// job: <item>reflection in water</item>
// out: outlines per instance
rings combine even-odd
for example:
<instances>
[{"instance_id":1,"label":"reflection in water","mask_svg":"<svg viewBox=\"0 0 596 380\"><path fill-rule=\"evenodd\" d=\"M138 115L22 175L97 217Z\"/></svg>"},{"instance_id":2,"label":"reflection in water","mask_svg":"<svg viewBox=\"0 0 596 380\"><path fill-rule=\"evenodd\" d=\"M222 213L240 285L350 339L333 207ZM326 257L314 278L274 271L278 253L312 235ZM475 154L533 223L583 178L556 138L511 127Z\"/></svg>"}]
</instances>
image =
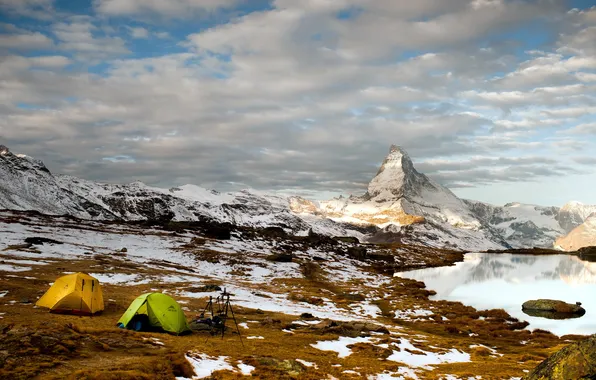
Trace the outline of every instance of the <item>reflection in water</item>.
<instances>
[{"instance_id":1,"label":"reflection in water","mask_svg":"<svg viewBox=\"0 0 596 380\"><path fill-rule=\"evenodd\" d=\"M550 311L543 310L523 309L522 311L526 314L530 316L545 318L552 319L565 319L578 318L583 317L584 313L577 314L569 313L562 313Z\"/></svg>"},{"instance_id":2,"label":"reflection in water","mask_svg":"<svg viewBox=\"0 0 596 380\"><path fill-rule=\"evenodd\" d=\"M427 288L438 292L431 298L462 302L481 310L486 309L503 308L512 316L521 320L527 320L530 324L529 329L539 328L548 330L558 335L571 334L583 334L587 335L596 333L596 263L583 261L574 256L566 255L550 255L546 256L478 253L467 253L464 261L450 267L430 268L399 273L395 275L425 282ZM520 308L525 301L538 298L556 299L571 303L580 302L587 312L583 318L564 320L551 320L525 315Z\"/></svg>"}]
</instances>

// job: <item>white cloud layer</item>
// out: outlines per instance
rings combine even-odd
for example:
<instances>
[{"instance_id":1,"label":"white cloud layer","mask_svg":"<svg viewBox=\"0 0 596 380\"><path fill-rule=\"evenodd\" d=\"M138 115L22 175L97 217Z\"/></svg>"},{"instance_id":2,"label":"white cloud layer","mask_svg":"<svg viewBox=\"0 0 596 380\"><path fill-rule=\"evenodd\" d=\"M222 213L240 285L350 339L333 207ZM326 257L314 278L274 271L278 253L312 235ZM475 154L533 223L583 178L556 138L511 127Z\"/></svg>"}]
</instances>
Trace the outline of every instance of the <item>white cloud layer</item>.
<instances>
[{"instance_id":1,"label":"white cloud layer","mask_svg":"<svg viewBox=\"0 0 596 380\"><path fill-rule=\"evenodd\" d=\"M596 9L567 11L557 1L453 0L388 1L341 0L275 1L272 9L249 13L181 37L167 32L167 24L132 24L120 34L110 28L109 17L153 14L175 19L231 8L239 2L187 0L170 1L98 0L93 3L99 16L71 16L53 20L47 32L15 28L0 36L1 68L0 143L46 160L52 170L94 179L121 182L137 179L162 186L191 182L225 190L237 182L264 189L301 189L354 192L362 191L392 142L404 146L422 169L449 186L471 187L525 181L540 181L589 172L589 167L576 168L596 157L594 130L596 107L596 52L591 38L596 27ZM508 31L535 22L542 22L559 36L531 51L521 51L514 37L504 37ZM178 41L176 53L134 55L134 43L156 38L164 43ZM54 47L52 54L25 55L28 50Z\"/></svg>"}]
</instances>

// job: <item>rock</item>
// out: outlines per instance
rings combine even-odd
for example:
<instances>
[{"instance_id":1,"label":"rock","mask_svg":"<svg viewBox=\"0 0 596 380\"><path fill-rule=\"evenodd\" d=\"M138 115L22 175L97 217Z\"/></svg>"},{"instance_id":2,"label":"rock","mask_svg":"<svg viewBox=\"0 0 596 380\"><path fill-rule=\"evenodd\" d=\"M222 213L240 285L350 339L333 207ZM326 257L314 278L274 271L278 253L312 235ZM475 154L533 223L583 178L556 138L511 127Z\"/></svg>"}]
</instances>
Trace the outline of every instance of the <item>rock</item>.
<instances>
[{"instance_id":1,"label":"rock","mask_svg":"<svg viewBox=\"0 0 596 380\"><path fill-rule=\"evenodd\" d=\"M63 243L52 239L41 237L29 237L25 239L25 243L31 244L33 245L54 244L63 244Z\"/></svg>"},{"instance_id":2,"label":"rock","mask_svg":"<svg viewBox=\"0 0 596 380\"><path fill-rule=\"evenodd\" d=\"M272 318L269 316L268 316L263 320L261 321L261 325L266 326L273 325L277 325L281 324L282 321L278 319Z\"/></svg>"},{"instance_id":3,"label":"rock","mask_svg":"<svg viewBox=\"0 0 596 380\"><path fill-rule=\"evenodd\" d=\"M300 316L301 319L314 319L315 317L310 313L302 313Z\"/></svg>"},{"instance_id":4,"label":"rock","mask_svg":"<svg viewBox=\"0 0 596 380\"><path fill-rule=\"evenodd\" d=\"M319 247L323 245L337 245L338 241L333 238L328 236L315 233L311 228L308 233L307 240L310 244L311 246L315 247Z\"/></svg>"},{"instance_id":5,"label":"rock","mask_svg":"<svg viewBox=\"0 0 596 380\"><path fill-rule=\"evenodd\" d=\"M356 237L348 236L341 236L337 237L336 235L335 239L342 242L347 243L356 244L360 244L360 240Z\"/></svg>"},{"instance_id":6,"label":"rock","mask_svg":"<svg viewBox=\"0 0 596 380\"><path fill-rule=\"evenodd\" d=\"M388 329L383 326L372 323L362 322L340 322L325 320L317 324L308 326L307 328L315 331L321 334L336 334L351 337L356 337L366 335L370 335L371 332L375 332L385 334L389 334Z\"/></svg>"},{"instance_id":7,"label":"rock","mask_svg":"<svg viewBox=\"0 0 596 380\"><path fill-rule=\"evenodd\" d=\"M231 227L225 224L213 224L211 225L207 225L203 227L203 235L208 238L222 240L231 240Z\"/></svg>"},{"instance_id":8,"label":"rock","mask_svg":"<svg viewBox=\"0 0 596 380\"><path fill-rule=\"evenodd\" d=\"M268 261L279 262L292 262L293 259L293 255L285 253L276 253L271 255L270 255L266 258Z\"/></svg>"},{"instance_id":9,"label":"rock","mask_svg":"<svg viewBox=\"0 0 596 380\"><path fill-rule=\"evenodd\" d=\"M189 325L190 329L194 331L207 331L213 329L211 328L213 327L206 323L200 323L196 321L193 321L189 323Z\"/></svg>"},{"instance_id":10,"label":"rock","mask_svg":"<svg viewBox=\"0 0 596 380\"><path fill-rule=\"evenodd\" d=\"M360 302L365 300L366 299L365 296L359 293L339 293L338 296L346 300Z\"/></svg>"},{"instance_id":11,"label":"rock","mask_svg":"<svg viewBox=\"0 0 596 380\"><path fill-rule=\"evenodd\" d=\"M596 247L594 246L589 246L591 247L586 247L580 248L577 252L579 258L583 260L592 262L596 262Z\"/></svg>"},{"instance_id":12,"label":"rock","mask_svg":"<svg viewBox=\"0 0 596 380\"><path fill-rule=\"evenodd\" d=\"M222 291L221 290L223 289L219 286L214 284L207 284L202 286L196 287L190 287L186 289L187 291L195 293L204 292Z\"/></svg>"},{"instance_id":13,"label":"rock","mask_svg":"<svg viewBox=\"0 0 596 380\"><path fill-rule=\"evenodd\" d=\"M119 251L122 253L127 253L128 251L126 247L123 248Z\"/></svg>"},{"instance_id":14,"label":"rock","mask_svg":"<svg viewBox=\"0 0 596 380\"><path fill-rule=\"evenodd\" d=\"M271 357L258 357L256 359L257 365L269 368L280 372L279 378L301 378L302 373L307 369L303 364L299 363L294 360L281 360Z\"/></svg>"},{"instance_id":15,"label":"rock","mask_svg":"<svg viewBox=\"0 0 596 380\"><path fill-rule=\"evenodd\" d=\"M522 379L524 380L556 380L579 379L596 379L596 335L592 335L591 337L572 344L564 348L552 355L541 363Z\"/></svg>"},{"instance_id":16,"label":"rock","mask_svg":"<svg viewBox=\"0 0 596 380\"><path fill-rule=\"evenodd\" d=\"M339 325L335 322L330 320L324 320L326 321L322 321L314 325L311 325L311 328L314 329L318 330L323 329L328 329L332 327L338 326Z\"/></svg>"},{"instance_id":17,"label":"rock","mask_svg":"<svg viewBox=\"0 0 596 380\"><path fill-rule=\"evenodd\" d=\"M577 304L570 304L559 300L539 299L527 301L522 305L522 310L527 314L542 317L550 318L548 313L553 313L552 318L555 319L559 319L564 318L565 315L572 316L581 316L585 314L585 309L581 307L581 303Z\"/></svg>"},{"instance_id":18,"label":"rock","mask_svg":"<svg viewBox=\"0 0 596 380\"><path fill-rule=\"evenodd\" d=\"M261 233L265 236L273 238L286 238L288 235L284 229L280 227L270 226L271 227L266 227L262 229Z\"/></svg>"},{"instance_id":19,"label":"rock","mask_svg":"<svg viewBox=\"0 0 596 380\"><path fill-rule=\"evenodd\" d=\"M193 237L190 242L191 245L196 245L194 246L200 245L204 245L206 242L205 238L197 237Z\"/></svg>"},{"instance_id":20,"label":"rock","mask_svg":"<svg viewBox=\"0 0 596 380\"><path fill-rule=\"evenodd\" d=\"M366 247L349 247L347 251L347 255L352 258L359 260L362 260L367 258L367 251Z\"/></svg>"}]
</instances>

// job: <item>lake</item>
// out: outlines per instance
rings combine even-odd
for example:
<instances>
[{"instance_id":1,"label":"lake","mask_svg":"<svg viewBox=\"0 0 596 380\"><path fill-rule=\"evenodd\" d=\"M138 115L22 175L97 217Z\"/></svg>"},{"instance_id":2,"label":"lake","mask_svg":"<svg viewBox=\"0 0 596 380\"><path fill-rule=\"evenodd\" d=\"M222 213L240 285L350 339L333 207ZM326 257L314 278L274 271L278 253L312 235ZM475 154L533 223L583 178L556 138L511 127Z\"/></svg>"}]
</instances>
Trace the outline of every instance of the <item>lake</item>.
<instances>
[{"instance_id":1,"label":"lake","mask_svg":"<svg viewBox=\"0 0 596 380\"><path fill-rule=\"evenodd\" d=\"M596 263L583 261L572 255L548 255L544 256L512 254L466 253L464 261L448 267L431 268L397 273L394 275L425 282L427 288L436 291L436 295L430 298L452 301L459 301L480 310L502 308L512 316L530 323L528 329L538 328L550 331L556 335L575 334L589 335L596 333ZM556 299L571 303L579 301L586 310L586 314L581 318L554 320L529 316L522 312L521 306L525 301L540 298Z\"/></svg>"}]
</instances>

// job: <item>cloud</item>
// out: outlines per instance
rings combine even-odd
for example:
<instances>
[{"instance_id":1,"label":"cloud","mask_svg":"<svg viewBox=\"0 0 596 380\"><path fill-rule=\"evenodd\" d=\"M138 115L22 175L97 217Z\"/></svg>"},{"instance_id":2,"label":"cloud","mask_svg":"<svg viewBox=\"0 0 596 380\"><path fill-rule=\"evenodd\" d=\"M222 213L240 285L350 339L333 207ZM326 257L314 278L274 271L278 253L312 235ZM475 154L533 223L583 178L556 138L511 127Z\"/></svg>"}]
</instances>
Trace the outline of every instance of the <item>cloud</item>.
<instances>
[{"instance_id":1,"label":"cloud","mask_svg":"<svg viewBox=\"0 0 596 380\"><path fill-rule=\"evenodd\" d=\"M521 89L528 88L540 87L546 82L556 85L568 85L566 84L577 82L577 77L585 77L586 73L580 70L587 70L596 69L596 56L591 56L583 57L573 56L566 59L560 54L546 54L544 55L522 63L516 71L506 74L504 77L493 79L496 86L504 88L517 88Z\"/></svg>"},{"instance_id":2,"label":"cloud","mask_svg":"<svg viewBox=\"0 0 596 380\"><path fill-rule=\"evenodd\" d=\"M57 47L62 50L74 52L78 57L86 59L97 59L126 54L130 52L126 47L123 39L119 37L109 36L104 33L85 17L74 17L68 22L62 22L52 25L52 31L58 41Z\"/></svg>"},{"instance_id":3,"label":"cloud","mask_svg":"<svg viewBox=\"0 0 596 380\"><path fill-rule=\"evenodd\" d=\"M19 16L23 16L38 19L50 19L54 12L53 6L54 0L0 0L0 11L4 12L9 15L18 17Z\"/></svg>"},{"instance_id":4,"label":"cloud","mask_svg":"<svg viewBox=\"0 0 596 380\"><path fill-rule=\"evenodd\" d=\"M45 48L51 47L53 43L52 40L43 34L38 32L32 32L30 33L10 34L0 35L0 49L27 50Z\"/></svg>"},{"instance_id":5,"label":"cloud","mask_svg":"<svg viewBox=\"0 0 596 380\"><path fill-rule=\"evenodd\" d=\"M232 6L239 2L239 0L170 0L166 1L152 0L94 0L93 3L96 11L103 14L116 16L131 15L137 15L146 13L155 14L167 17L185 18L194 15L198 12L211 12L223 8L227 8Z\"/></svg>"},{"instance_id":6,"label":"cloud","mask_svg":"<svg viewBox=\"0 0 596 380\"><path fill-rule=\"evenodd\" d=\"M583 150L589 144L585 141L583 141L568 139L562 139L564 140L560 140L554 141L553 140L552 145L556 148L563 151L576 151Z\"/></svg>"},{"instance_id":7,"label":"cloud","mask_svg":"<svg viewBox=\"0 0 596 380\"><path fill-rule=\"evenodd\" d=\"M506 182L521 182L536 181L546 177L559 177L585 173L571 166L562 165L556 160L540 157L502 158L479 157L467 160L455 161L429 161L417 165L420 170L424 171L432 178L452 188L463 188L475 185L483 185Z\"/></svg>"},{"instance_id":8,"label":"cloud","mask_svg":"<svg viewBox=\"0 0 596 380\"><path fill-rule=\"evenodd\" d=\"M140 39L144 39L149 37L149 31L146 29L142 27L128 27L129 32L132 38Z\"/></svg>"},{"instance_id":9,"label":"cloud","mask_svg":"<svg viewBox=\"0 0 596 380\"><path fill-rule=\"evenodd\" d=\"M556 109L546 109L541 111L541 113L547 116L552 117L579 117L587 115L596 113L596 106L580 107L570 106L572 107L567 107Z\"/></svg>"},{"instance_id":10,"label":"cloud","mask_svg":"<svg viewBox=\"0 0 596 380\"><path fill-rule=\"evenodd\" d=\"M589 166L596 165L596 157L591 157L587 156L585 157L576 157L575 156L574 161L580 164Z\"/></svg>"},{"instance_id":11,"label":"cloud","mask_svg":"<svg viewBox=\"0 0 596 380\"><path fill-rule=\"evenodd\" d=\"M531 106L538 104L545 106L559 106L569 104L570 98L575 97L578 103L589 102L594 99L587 95L592 93L596 87L579 83L561 86L543 87L535 88L529 91L511 91L493 92L472 90L461 92L462 96L480 103L508 110L514 108Z\"/></svg>"},{"instance_id":12,"label":"cloud","mask_svg":"<svg viewBox=\"0 0 596 380\"><path fill-rule=\"evenodd\" d=\"M494 123L493 131L508 131L525 130L539 128L553 128L561 126L567 120L561 119L549 119L529 118L525 118L520 120L508 120L510 119L496 120Z\"/></svg>"},{"instance_id":13,"label":"cloud","mask_svg":"<svg viewBox=\"0 0 596 380\"><path fill-rule=\"evenodd\" d=\"M580 124L565 132L575 134L596 134L596 122L591 122L593 123L586 123Z\"/></svg>"},{"instance_id":14,"label":"cloud","mask_svg":"<svg viewBox=\"0 0 596 380\"><path fill-rule=\"evenodd\" d=\"M160 32L154 32L155 36L161 39L166 39L171 38L171 35L167 32L164 31Z\"/></svg>"},{"instance_id":15,"label":"cloud","mask_svg":"<svg viewBox=\"0 0 596 380\"><path fill-rule=\"evenodd\" d=\"M100 17L64 17L50 25L59 51L40 57L5 55L0 70L3 79L0 95L0 138L13 149L44 159L51 170L103 181L122 182L138 179L150 184L167 186L194 183L226 190L242 184L264 189L328 192L363 192L393 142L406 147L420 170L451 186L468 187L497 182L536 180L578 172L573 161L558 151L583 146L588 153L590 137L556 134L557 130L593 122L595 83L590 80L595 56L580 43L585 29L590 27L585 15L571 14L548 1L484 1L452 0L388 1L343 0L273 1L270 9L244 14L241 9L228 9L241 15L209 18L211 27L180 23L190 34L182 36L168 23L139 24L148 14L181 19L190 15L210 17L222 7L232 7L234 2L104 0L93 3ZM561 39L525 53L508 33L534 21L562 30ZM154 37L155 48L148 54L124 39ZM128 16L136 27L118 30L109 29L116 16ZM573 54L560 51L565 41L574 46ZM555 147L560 157L552 157Z\"/></svg>"}]
</instances>

